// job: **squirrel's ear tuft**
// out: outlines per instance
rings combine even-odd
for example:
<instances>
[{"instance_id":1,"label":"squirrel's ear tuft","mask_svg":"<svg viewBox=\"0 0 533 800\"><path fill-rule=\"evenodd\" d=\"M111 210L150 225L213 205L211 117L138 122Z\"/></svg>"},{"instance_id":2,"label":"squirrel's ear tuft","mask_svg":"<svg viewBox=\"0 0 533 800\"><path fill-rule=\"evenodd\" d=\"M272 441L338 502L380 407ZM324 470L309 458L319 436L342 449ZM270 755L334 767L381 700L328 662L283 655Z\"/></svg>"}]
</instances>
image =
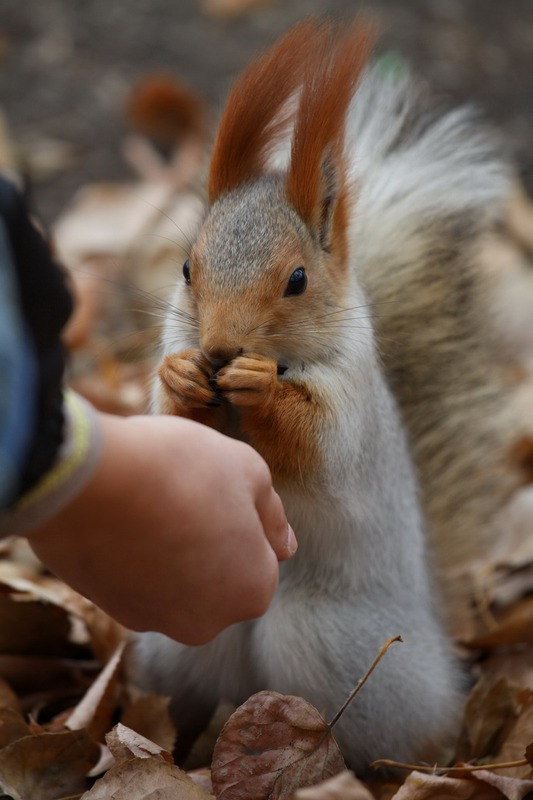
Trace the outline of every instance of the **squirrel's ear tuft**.
<instances>
[{"instance_id":1,"label":"squirrel's ear tuft","mask_svg":"<svg viewBox=\"0 0 533 800\"><path fill-rule=\"evenodd\" d=\"M249 66L237 81L230 93L220 124L212 155L208 184L208 196L211 203L223 194L255 179L263 173L269 150L290 120L291 112L289 101L301 85L307 60L323 34L322 26L314 20L307 20L295 26L269 49L264 56Z\"/></svg>"},{"instance_id":2,"label":"squirrel's ear tuft","mask_svg":"<svg viewBox=\"0 0 533 800\"><path fill-rule=\"evenodd\" d=\"M343 151L346 114L360 76L370 54L374 36L370 27L356 22L343 35L330 28L329 37L323 37L312 58L307 62L298 110L295 122L290 163L287 178L287 191L290 202L310 228L315 231L323 248L330 251L333 246L342 246L345 239L345 224L347 212L347 198L345 168Z\"/></svg>"}]
</instances>

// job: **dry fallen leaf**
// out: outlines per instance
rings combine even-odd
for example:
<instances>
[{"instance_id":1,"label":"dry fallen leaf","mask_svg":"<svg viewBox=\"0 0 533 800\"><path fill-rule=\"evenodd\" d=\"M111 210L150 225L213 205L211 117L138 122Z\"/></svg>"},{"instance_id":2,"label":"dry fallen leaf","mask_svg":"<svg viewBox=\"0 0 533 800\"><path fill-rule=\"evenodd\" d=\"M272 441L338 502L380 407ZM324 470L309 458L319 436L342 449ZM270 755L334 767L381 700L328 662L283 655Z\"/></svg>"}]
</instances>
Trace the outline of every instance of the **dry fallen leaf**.
<instances>
[{"instance_id":1,"label":"dry fallen leaf","mask_svg":"<svg viewBox=\"0 0 533 800\"><path fill-rule=\"evenodd\" d=\"M499 790L493 787L461 778L416 772L409 774L403 785L394 796L392 800L502 800L502 795Z\"/></svg>"},{"instance_id":2,"label":"dry fallen leaf","mask_svg":"<svg viewBox=\"0 0 533 800\"><path fill-rule=\"evenodd\" d=\"M483 793L479 794L480 800L484 800L489 797L489 787L497 789L505 800L524 800L524 798L530 798L533 792L533 780L523 780L502 775L491 771L485 770L470 774L473 781L481 782Z\"/></svg>"},{"instance_id":3,"label":"dry fallen leaf","mask_svg":"<svg viewBox=\"0 0 533 800\"><path fill-rule=\"evenodd\" d=\"M204 768L200 769L190 770L186 772L193 781L193 782L205 789L209 794L214 794L213 786L211 776L211 769Z\"/></svg>"},{"instance_id":4,"label":"dry fallen leaf","mask_svg":"<svg viewBox=\"0 0 533 800\"><path fill-rule=\"evenodd\" d=\"M87 788L86 775L99 758L100 750L98 746L85 731L71 731L59 733L42 733L21 738L0 750L0 788L15 800L57 800L81 793Z\"/></svg>"},{"instance_id":5,"label":"dry fallen leaf","mask_svg":"<svg viewBox=\"0 0 533 800\"><path fill-rule=\"evenodd\" d=\"M176 730L168 711L170 699L166 697L151 695L145 695L139 697L126 708L121 717L122 724L154 742L167 751L172 752L174 748L176 739Z\"/></svg>"},{"instance_id":6,"label":"dry fallen leaf","mask_svg":"<svg viewBox=\"0 0 533 800\"><path fill-rule=\"evenodd\" d=\"M119 722L111 732L106 735L106 742L109 749L117 763L133 758L151 758L164 761L171 764L174 763L171 753L167 751L162 747Z\"/></svg>"},{"instance_id":7,"label":"dry fallen leaf","mask_svg":"<svg viewBox=\"0 0 533 800\"><path fill-rule=\"evenodd\" d=\"M468 646L477 649L491 649L501 647L506 647L519 644L533 644L533 596L521 600L495 617L496 624L493 630L475 637L468 642Z\"/></svg>"},{"instance_id":8,"label":"dry fallen leaf","mask_svg":"<svg viewBox=\"0 0 533 800\"><path fill-rule=\"evenodd\" d=\"M0 709L8 708L16 711L20 711L20 703L15 693L7 681L1 678L0 679Z\"/></svg>"},{"instance_id":9,"label":"dry fallen leaf","mask_svg":"<svg viewBox=\"0 0 533 800\"><path fill-rule=\"evenodd\" d=\"M516 692L504 677L494 681L490 674L483 674L469 696L465 709L463 734L458 756L463 761L495 756L504 738L504 729L509 727L516 718L518 711Z\"/></svg>"},{"instance_id":10,"label":"dry fallen leaf","mask_svg":"<svg viewBox=\"0 0 533 800\"><path fill-rule=\"evenodd\" d=\"M121 642L110 660L65 722L65 726L71 730L86 728L96 741L102 741L111 724L116 705L117 673L125 647L125 642Z\"/></svg>"},{"instance_id":11,"label":"dry fallen leaf","mask_svg":"<svg viewBox=\"0 0 533 800\"><path fill-rule=\"evenodd\" d=\"M502 746L497 754L497 762L508 762L518 761L524 757L525 743L533 742L533 691L527 690L517 694L517 701L518 707L516 720L508 733ZM531 765L512 767L499 771L498 774L508 777L528 779L532 777L532 769Z\"/></svg>"},{"instance_id":12,"label":"dry fallen leaf","mask_svg":"<svg viewBox=\"0 0 533 800\"><path fill-rule=\"evenodd\" d=\"M29 735L31 731L29 726L20 713L15 709L3 706L0 710L0 748L4 748L9 744L19 739Z\"/></svg>"},{"instance_id":13,"label":"dry fallen leaf","mask_svg":"<svg viewBox=\"0 0 533 800\"><path fill-rule=\"evenodd\" d=\"M26 713L32 713L35 717L36 704L40 709L48 696L66 697L68 694L75 703L87 689L93 677L98 671L96 662L77 659L22 656L0 656L0 674L14 689L18 694L22 709Z\"/></svg>"},{"instance_id":14,"label":"dry fallen leaf","mask_svg":"<svg viewBox=\"0 0 533 800\"><path fill-rule=\"evenodd\" d=\"M189 776L175 765L150 758L134 758L113 767L100 779L95 783L91 790L82 795L82 800L213 800L213 796L204 789L193 782Z\"/></svg>"},{"instance_id":15,"label":"dry fallen leaf","mask_svg":"<svg viewBox=\"0 0 533 800\"><path fill-rule=\"evenodd\" d=\"M234 712L224 727L215 746L212 767L212 781L218 800L252 800L267 797L271 800L289 798L297 788L312 785L345 770L345 764L327 723L314 707L302 698L265 691L254 695Z\"/></svg>"},{"instance_id":16,"label":"dry fallen leaf","mask_svg":"<svg viewBox=\"0 0 533 800\"><path fill-rule=\"evenodd\" d=\"M68 640L71 629L71 624L68 613L62 608L30 593L26 589L19 591L3 582L0 586L0 654L40 654L48 656L73 654L73 648Z\"/></svg>"}]
</instances>

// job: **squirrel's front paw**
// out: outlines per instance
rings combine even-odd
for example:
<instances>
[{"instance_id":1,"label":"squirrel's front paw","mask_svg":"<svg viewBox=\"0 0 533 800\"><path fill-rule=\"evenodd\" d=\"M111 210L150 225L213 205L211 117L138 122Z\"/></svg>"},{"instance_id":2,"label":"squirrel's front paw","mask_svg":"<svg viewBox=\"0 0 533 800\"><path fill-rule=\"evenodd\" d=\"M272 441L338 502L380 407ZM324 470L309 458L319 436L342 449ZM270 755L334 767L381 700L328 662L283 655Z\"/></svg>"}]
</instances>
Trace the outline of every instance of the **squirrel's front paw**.
<instances>
[{"instance_id":1,"label":"squirrel's front paw","mask_svg":"<svg viewBox=\"0 0 533 800\"><path fill-rule=\"evenodd\" d=\"M161 383L161 387L167 400L173 405L177 411L195 408L218 406L220 402L216 395L210 382L212 371L212 366L199 349L193 349L166 356L158 372Z\"/></svg>"},{"instance_id":2,"label":"squirrel's front paw","mask_svg":"<svg viewBox=\"0 0 533 800\"><path fill-rule=\"evenodd\" d=\"M242 406L250 406L268 403L279 385L278 378L278 366L275 360L258 354L247 354L236 358L229 364L221 369L217 374L217 387L231 404Z\"/></svg>"}]
</instances>

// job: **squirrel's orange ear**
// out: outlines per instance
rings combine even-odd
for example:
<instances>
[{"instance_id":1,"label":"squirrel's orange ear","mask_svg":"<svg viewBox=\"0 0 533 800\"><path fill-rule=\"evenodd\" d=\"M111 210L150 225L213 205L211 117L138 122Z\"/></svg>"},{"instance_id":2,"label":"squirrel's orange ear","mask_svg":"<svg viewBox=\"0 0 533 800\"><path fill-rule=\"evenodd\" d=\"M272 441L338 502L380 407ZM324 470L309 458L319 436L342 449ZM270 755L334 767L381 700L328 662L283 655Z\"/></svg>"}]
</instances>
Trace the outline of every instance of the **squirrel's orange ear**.
<instances>
[{"instance_id":1,"label":"squirrel's orange ear","mask_svg":"<svg viewBox=\"0 0 533 800\"><path fill-rule=\"evenodd\" d=\"M308 57L316 46L322 34L322 28L314 19L297 24L261 58L249 66L237 81L230 93L221 121L212 156L208 184L208 195L210 203L221 195L255 179L262 174L270 147L287 124L291 115L289 108L284 115L283 107L300 86Z\"/></svg>"},{"instance_id":2,"label":"squirrel's orange ear","mask_svg":"<svg viewBox=\"0 0 533 800\"><path fill-rule=\"evenodd\" d=\"M321 41L312 58L308 60L294 130L290 163L287 179L287 192L290 201L301 217L317 234L324 249L330 250L333 244L339 247L346 246L345 237L347 206L347 197L343 151L346 113L362 71L369 57L374 38L371 28L355 22L345 34L340 35L331 29L329 37Z\"/></svg>"}]
</instances>

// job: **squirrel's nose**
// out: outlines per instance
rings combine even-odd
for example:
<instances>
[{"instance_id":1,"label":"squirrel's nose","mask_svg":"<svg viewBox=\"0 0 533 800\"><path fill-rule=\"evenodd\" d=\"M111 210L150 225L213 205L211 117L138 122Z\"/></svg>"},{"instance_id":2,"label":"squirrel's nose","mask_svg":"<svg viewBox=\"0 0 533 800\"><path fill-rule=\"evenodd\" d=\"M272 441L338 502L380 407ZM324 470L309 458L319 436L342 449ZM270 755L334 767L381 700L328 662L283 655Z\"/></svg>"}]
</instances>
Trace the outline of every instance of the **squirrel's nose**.
<instances>
[{"instance_id":1,"label":"squirrel's nose","mask_svg":"<svg viewBox=\"0 0 533 800\"><path fill-rule=\"evenodd\" d=\"M204 348L204 353L209 362L211 363L214 369L219 369L243 353L243 349L234 347L210 347Z\"/></svg>"}]
</instances>

